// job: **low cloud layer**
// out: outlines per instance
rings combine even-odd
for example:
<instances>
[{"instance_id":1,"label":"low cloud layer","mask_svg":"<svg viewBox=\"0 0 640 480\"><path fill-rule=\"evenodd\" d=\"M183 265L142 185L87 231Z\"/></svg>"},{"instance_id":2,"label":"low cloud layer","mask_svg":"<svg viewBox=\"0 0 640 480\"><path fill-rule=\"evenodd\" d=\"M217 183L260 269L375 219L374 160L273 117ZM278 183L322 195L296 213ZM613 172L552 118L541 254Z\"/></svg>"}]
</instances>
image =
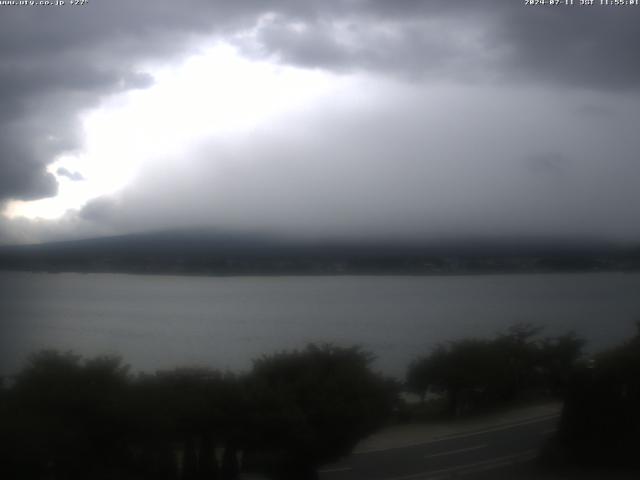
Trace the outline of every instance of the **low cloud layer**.
<instances>
[{"instance_id":1,"label":"low cloud layer","mask_svg":"<svg viewBox=\"0 0 640 480\"><path fill-rule=\"evenodd\" d=\"M79 115L122 93L154 86L147 65L171 65L215 40L230 43L248 58L350 77L368 89L359 108L339 97L336 104L317 105L287 120L230 139L203 141L163 165L148 165L124 191L74 207L58 221L1 220L0 241L5 243L107 234L197 224L311 234L357 235L513 232L584 235L640 239L636 187L640 166L636 131L640 66L634 42L640 35L640 8L571 7L530 7L511 1L328 0L303 2L288 0L232 2L198 0L187 4L162 0L92 2L84 7L0 7L0 206L11 200L32 200L56 196L59 181L82 181L82 173L62 168L51 173L48 168L61 153L81 150L85 144Z\"/></svg>"}]
</instances>

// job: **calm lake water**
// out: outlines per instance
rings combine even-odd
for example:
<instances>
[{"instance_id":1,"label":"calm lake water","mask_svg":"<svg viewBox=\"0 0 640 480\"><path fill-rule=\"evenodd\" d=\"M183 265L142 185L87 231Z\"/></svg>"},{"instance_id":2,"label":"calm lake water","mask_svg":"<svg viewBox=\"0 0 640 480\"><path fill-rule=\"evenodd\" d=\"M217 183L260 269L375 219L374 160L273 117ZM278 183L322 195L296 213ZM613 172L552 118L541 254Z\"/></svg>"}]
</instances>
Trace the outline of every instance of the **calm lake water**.
<instances>
[{"instance_id":1,"label":"calm lake water","mask_svg":"<svg viewBox=\"0 0 640 480\"><path fill-rule=\"evenodd\" d=\"M573 329L588 340L590 349L599 349L621 341L634 332L634 322L640 318L640 274L603 273L595 274L507 275L420 277L190 277L111 274L41 274L0 272L0 373L14 372L29 353L42 348L70 349L85 355L118 353L136 369L151 370L182 365L209 365L217 368L239 370L250 367L252 358L279 350L302 347L308 342L331 342L342 345L358 344L377 355L375 368L400 377L411 360L440 342L467 336L489 336L516 322L529 322L543 326L549 336Z\"/></svg>"}]
</instances>

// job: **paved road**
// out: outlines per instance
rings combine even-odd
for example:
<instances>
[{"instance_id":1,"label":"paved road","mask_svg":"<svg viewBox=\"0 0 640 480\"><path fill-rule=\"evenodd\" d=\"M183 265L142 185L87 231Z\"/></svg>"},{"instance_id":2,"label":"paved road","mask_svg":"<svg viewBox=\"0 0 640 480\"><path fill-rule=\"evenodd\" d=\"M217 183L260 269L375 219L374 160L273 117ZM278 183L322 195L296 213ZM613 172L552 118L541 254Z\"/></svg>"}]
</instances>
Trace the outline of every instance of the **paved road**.
<instances>
[{"instance_id":1,"label":"paved road","mask_svg":"<svg viewBox=\"0 0 640 480\"><path fill-rule=\"evenodd\" d=\"M530 461L534 458L543 441L555 431L558 415L548 415L507 425L503 425L474 432L469 432L432 441L418 445L369 453L355 454L341 462L321 469L319 477L323 480L428 480L445 479L454 476L476 474L522 462Z\"/></svg>"}]
</instances>

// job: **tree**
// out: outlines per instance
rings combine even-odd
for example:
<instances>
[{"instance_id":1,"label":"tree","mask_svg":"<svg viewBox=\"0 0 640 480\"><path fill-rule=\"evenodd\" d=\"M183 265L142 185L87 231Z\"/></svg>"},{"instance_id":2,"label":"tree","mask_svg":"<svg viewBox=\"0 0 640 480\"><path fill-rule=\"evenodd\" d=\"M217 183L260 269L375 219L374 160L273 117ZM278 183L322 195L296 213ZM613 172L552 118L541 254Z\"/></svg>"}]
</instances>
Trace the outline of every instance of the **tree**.
<instances>
[{"instance_id":1,"label":"tree","mask_svg":"<svg viewBox=\"0 0 640 480\"><path fill-rule=\"evenodd\" d=\"M179 368L171 370L157 372L152 375L141 375L135 383L130 403L132 411L130 416L134 421L132 443L136 449L147 454L141 461L140 468L152 476L157 475L180 476L185 479L212 478L221 475L225 479L237 477L237 469L226 464L234 458L239 439L245 431L245 410L241 393L241 380L235 375L206 368ZM224 461L220 466L215 456L215 448L225 448ZM181 458L180 462L172 461L175 456Z\"/></svg>"},{"instance_id":2,"label":"tree","mask_svg":"<svg viewBox=\"0 0 640 480\"><path fill-rule=\"evenodd\" d=\"M444 392L448 399L450 416L458 416L475 408L513 401L532 390L543 390L551 384L557 392L580 356L583 342L572 333L552 339L540 340L536 338L541 330L528 324L517 324L492 339L464 339L437 346L430 354L414 361L408 368L406 384L409 390L418 394L423 398L428 390Z\"/></svg>"},{"instance_id":3,"label":"tree","mask_svg":"<svg viewBox=\"0 0 640 480\"><path fill-rule=\"evenodd\" d=\"M56 478L85 478L97 471L102 472L118 468L126 461L126 453L123 449L125 426L122 420L122 402L128 379L128 368L116 357L100 357L83 363L80 356L48 350L41 352L30 357L25 368L17 375L15 383L8 396L6 432L13 450L7 465L14 478L40 478L47 475Z\"/></svg>"},{"instance_id":4,"label":"tree","mask_svg":"<svg viewBox=\"0 0 640 480\"><path fill-rule=\"evenodd\" d=\"M640 467L640 460L638 456L640 449L640 322L636 335L622 345L605 351L595 356L592 364L577 371L571 376L558 434L558 440L572 461L585 464L605 466L629 466Z\"/></svg>"},{"instance_id":5,"label":"tree","mask_svg":"<svg viewBox=\"0 0 640 480\"><path fill-rule=\"evenodd\" d=\"M539 363L541 370L542 379L546 386L553 395L560 396L564 395L568 386L570 377L582 355L585 341L577 336L573 331L555 338L546 338L540 343Z\"/></svg>"},{"instance_id":6,"label":"tree","mask_svg":"<svg viewBox=\"0 0 640 480\"><path fill-rule=\"evenodd\" d=\"M413 363L408 372L408 378L412 380L409 386L414 390L428 388L446 393L448 399L449 411L450 416L458 416L472 408L476 404L486 402L490 397L495 395L496 385L499 385L504 374L501 369L505 368L498 355L499 352L490 341L477 339L466 339L452 342L446 345L440 345L429 355Z\"/></svg>"},{"instance_id":7,"label":"tree","mask_svg":"<svg viewBox=\"0 0 640 480\"><path fill-rule=\"evenodd\" d=\"M311 344L303 351L284 352L263 357L255 362L250 377L256 404L262 405L262 409L257 405L256 411L262 410L265 415L256 419L256 430L261 433L262 448L266 447L275 453L280 459L276 474L281 478L302 479L316 477L316 467L322 463L335 460L351 451L357 441L376 430L391 414L395 399L394 385L370 369L372 356L356 347L344 348L328 345L319 346Z\"/></svg>"}]
</instances>

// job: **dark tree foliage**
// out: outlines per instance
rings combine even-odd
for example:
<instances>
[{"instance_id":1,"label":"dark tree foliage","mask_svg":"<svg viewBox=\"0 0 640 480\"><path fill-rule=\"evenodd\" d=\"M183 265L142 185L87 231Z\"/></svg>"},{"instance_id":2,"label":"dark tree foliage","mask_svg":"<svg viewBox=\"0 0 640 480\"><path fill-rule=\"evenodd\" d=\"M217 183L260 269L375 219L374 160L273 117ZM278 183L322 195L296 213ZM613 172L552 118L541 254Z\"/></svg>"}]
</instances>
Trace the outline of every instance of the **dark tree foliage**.
<instances>
[{"instance_id":1,"label":"dark tree foliage","mask_svg":"<svg viewBox=\"0 0 640 480\"><path fill-rule=\"evenodd\" d=\"M103 473L114 470L122 459L126 426L124 401L128 378L127 367L122 365L118 358L100 357L81 364L80 357L69 353L60 353L53 351L43 351L31 357L23 371L17 376L13 387L6 395L3 423L3 435L8 437L3 452L6 456L3 463L11 474L9 478L85 478L90 475L98 479Z\"/></svg>"},{"instance_id":2,"label":"dark tree foliage","mask_svg":"<svg viewBox=\"0 0 640 480\"><path fill-rule=\"evenodd\" d=\"M256 469L269 472L276 478L313 478L318 464L348 453L357 441L380 425L390 413L395 394L389 383L369 369L370 356L356 348L320 347L310 346L304 351L279 354L257 360L251 374L238 376L204 368L184 368L133 377L118 357L100 357L85 360L75 354L46 351L33 355L10 387L0 388L0 462L4 478L26 480L126 479L181 480L228 480L237 478L245 458Z\"/></svg>"},{"instance_id":3,"label":"dark tree foliage","mask_svg":"<svg viewBox=\"0 0 640 480\"><path fill-rule=\"evenodd\" d=\"M259 420L261 424L259 430L282 460L277 467L279 477L297 479L314 478L317 465L347 455L359 440L379 428L391 414L396 396L396 389L394 383L372 372L368 367L373 357L357 348L343 348L327 345L323 346L309 345L306 350L281 353L261 358L255 362L250 378L257 402L271 407Z\"/></svg>"},{"instance_id":4,"label":"dark tree foliage","mask_svg":"<svg viewBox=\"0 0 640 480\"><path fill-rule=\"evenodd\" d=\"M566 393L569 383L571 374L573 373L577 364L577 360L581 358L583 349L585 342L581 339L573 332L568 333L554 338L545 338L540 345L539 354L539 366L542 377L552 394L559 397L563 397Z\"/></svg>"},{"instance_id":5,"label":"dark tree foliage","mask_svg":"<svg viewBox=\"0 0 640 480\"><path fill-rule=\"evenodd\" d=\"M455 417L476 408L511 402L534 390L559 394L565 387L571 370L581 356L583 342L572 333L552 339L538 339L540 329L527 324L518 324L492 339L464 339L437 346L430 354L414 361L408 368L406 382L407 388L424 398L428 391L444 392L449 400L449 413Z\"/></svg>"},{"instance_id":6,"label":"dark tree foliage","mask_svg":"<svg viewBox=\"0 0 640 480\"><path fill-rule=\"evenodd\" d=\"M638 323L638 333L623 345L606 351L594 357L593 361L590 365L575 372L571 379L558 433L558 442L571 460L582 464L619 467L623 466L640 468L640 385L640 323Z\"/></svg>"},{"instance_id":7,"label":"dark tree foliage","mask_svg":"<svg viewBox=\"0 0 640 480\"><path fill-rule=\"evenodd\" d=\"M231 450L235 429L242 428L243 424L239 419L242 407L240 380L235 376L204 368L180 368L169 371L162 371L152 375L139 375L130 391L131 444L134 450L142 453L136 459L137 468L151 478L162 476L170 478L177 477L187 479L216 478L224 464L220 464L216 455L216 449ZM230 474L221 478L236 478Z\"/></svg>"}]
</instances>

